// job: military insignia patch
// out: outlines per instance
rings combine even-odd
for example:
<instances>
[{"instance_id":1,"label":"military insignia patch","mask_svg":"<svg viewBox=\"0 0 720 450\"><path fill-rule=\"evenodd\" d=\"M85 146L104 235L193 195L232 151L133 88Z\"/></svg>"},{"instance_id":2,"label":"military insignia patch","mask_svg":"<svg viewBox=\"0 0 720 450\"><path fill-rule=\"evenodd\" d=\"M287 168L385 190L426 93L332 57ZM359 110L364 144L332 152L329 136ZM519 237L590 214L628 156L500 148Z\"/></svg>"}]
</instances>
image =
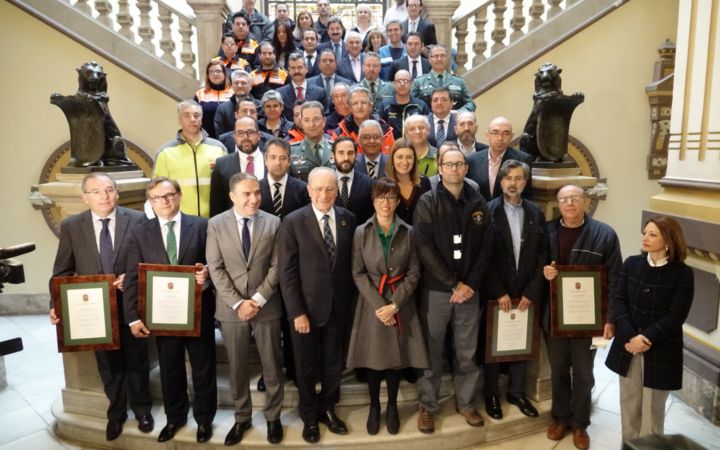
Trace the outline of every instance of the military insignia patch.
<instances>
[{"instance_id":1,"label":"military insignia patch","mask_svg":"<svg viewBox=\"0 0 720 450\"><path fill-rule=\"evenodd\" d=\"M483 223L484 213L481 211L477 211L473 212L471 217L472 217L473 222L477 225L481 225Z\"/></svg>"}]
</instances>

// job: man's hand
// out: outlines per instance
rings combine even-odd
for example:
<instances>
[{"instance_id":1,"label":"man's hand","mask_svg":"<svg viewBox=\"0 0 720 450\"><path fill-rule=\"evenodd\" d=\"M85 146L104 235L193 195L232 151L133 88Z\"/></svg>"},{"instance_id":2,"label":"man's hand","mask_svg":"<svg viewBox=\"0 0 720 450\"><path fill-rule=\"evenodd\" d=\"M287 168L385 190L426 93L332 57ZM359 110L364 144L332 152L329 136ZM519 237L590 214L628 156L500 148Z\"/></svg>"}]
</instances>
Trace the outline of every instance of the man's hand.
<instances>
[{"instance_id":1,"label":"man's hand","mask_svg":"<svg viewBox=\"0 0 720 450\"><path fill-rule=\"evenodd\" d=\"M131 333L138 338L147 338L150 334L150 330L146 327L142 321L138 321L138 322L130 326Z\"/></svg>"},{"instance_id":2,"label":"man's hand","mask_svg":"<svg viewBox=\"0 0 720 450\"><path fill-rule=\"evenodd\" d=\"M615 335L615 325L608 323L607 322L604 326L603 334L603 338L608 340L612 339Z\"/></svg>"},{"instance_id":3,"label":"man's hand","mask_svg":"<svg viewBox=\"0 0 720 450\"><path fill-rule=\"evenodd\" d=\"M639 334L631 339L628 343L625 344L625 350L635 355L644 352L650 349L651 345L652 345L651 341L644 336Z\"/></svg>"},{"instance_id":4,"label":"man's hand","mask_svg":"<svg viewBox=\"0 0 720 450\"><path fill-rule=\"evenodd\" d=\"M528 297L522 296L518 306L519 311L523 312L524 311L532 304L532 301L527 298Z\"/></svg>"},{"instance_id":5,"label":"man's hand","mask_svg":"<svg viewBox=\"0 0 720 450\"><path fill-rule=\"evenodd\" d=\"M203 285L206 280L207 280L209 272L207 266L202 264L203 263L196 263L195 266L197 268L195 274L196 283L200 285Z\"/></svg>"},{"instance_id":6,"label":"man's hand","mask_svg":"<svg viewBox=\"0 0 720 450\"><path fill-rule=\"evenodd\" d=\"M260 306L252 299L247 299L241 303L237 309L237 314L239 319L243 321L248 321L254 318L258 314L260 310Z\"/></svg>"},{"instance_id":7,"label":"man's hand","mask_svg":"<svg viewBox=\"0 0 720 450\"><path fill-rule=\"evenodd\" d=\"M124 285L123 285L125 274L123 273L117 277L113 283L113 287L114 285L118 290L123 291L124 289Z\"/></svg>"},{"instance_id":8,"label":"man's hand","mask_svg":"<svg viewBox=\"0 0 720 450\"><path fill-rule=\"evenodd\" d=\"M54 308L51 308L49 313L50 319L52 325L55 325L60 322L60 320L57 316Z\"/></svg>"},{"instance_id":9,"label":"man's hand","mask_svg":"<svg viewBox=\"0 0 720 450\"><path fill-rule=\"evenodd\" d=\"M386 326L391 326L395 325L395 320L394 316L395 312L394 305L388 304L376 310L375 313L376 317Z\"/></svg>"},{"instance_id":10,"label":"man's hand","mask_svg":"<svg viewBox=\"0 0 720 450\"><path fill-rule=\"evenodd\" d=\"M548 265L544 266L543 270L543 274L546 280L550 281L554 279L558 275L558 271L556 267L556 262L552 261L550 265Z\"/></svg>"},{"instance_id":11,"label":"man's hand","mask_svg":"<svg viewBox=\"0 0 720 450\"><path fill-rule=\"evenodd\" d=\"M301 334L306 334L310 332L310 322L307 314L302 314L294 319L294 327L297 332Z\"/></svg>"},{"instance_id":12,"label":"man's hand","mask_svg":"<svg viewBox=\"0 0 720 450\"><path fill-rule=\"evenodd\" d=\"M461 304L468 300L474 295L474 291L471 287L460 281L457 286L452 295L450 299L450 303L456 303Z\"/></svg>"},{"instance_id":13,"label":"man's hand","mask_svg":"<svg viewBox=\"0 0 720 450\"><path fill-rule=\"evenodd\" d=\"M503 312L509 312L511 307L511 301L510 297L506 294L501 297L497 299L498 305Z\"/></svg>"}]
</instances>

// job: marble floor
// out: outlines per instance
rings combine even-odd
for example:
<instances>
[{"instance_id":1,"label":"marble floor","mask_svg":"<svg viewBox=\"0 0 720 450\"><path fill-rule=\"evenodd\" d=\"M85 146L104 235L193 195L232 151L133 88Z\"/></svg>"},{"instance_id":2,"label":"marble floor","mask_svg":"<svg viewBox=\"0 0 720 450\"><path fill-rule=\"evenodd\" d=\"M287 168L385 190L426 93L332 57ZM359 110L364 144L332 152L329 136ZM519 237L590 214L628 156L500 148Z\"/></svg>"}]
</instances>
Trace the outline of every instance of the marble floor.
<instances>
[{"instance_id":1,"label":"marble floor","mask_svg":"<svg viewBox=\"0 0 720 450\"><path fill-rule=\"evenodd\" d=\"M12 449L33 450L74 449L88 448L60 439L53 434L54 419L51 413L51 405L58 397L64 382L61 358L56 349L55 329L49 324L47 316L2 316L0 320L0 341L16 337L22 337L25 349L21 352L5 356L8 386L0 392L0 450ZM591 425L588 429L592 442L591 449L620 449L620 420L617 376L604 367L605 351L599 350L597 356L595 375L596 385L593 393L594 407ZM709 449L720 449L720 427L714 425L702 417L680 400L670 395L667 405L666 430L667 434L682 433ZM559 442L547 440L543 431L533 434L481 447L485 450L574 450L571 435Z\"/></svg>"}]
</instances>

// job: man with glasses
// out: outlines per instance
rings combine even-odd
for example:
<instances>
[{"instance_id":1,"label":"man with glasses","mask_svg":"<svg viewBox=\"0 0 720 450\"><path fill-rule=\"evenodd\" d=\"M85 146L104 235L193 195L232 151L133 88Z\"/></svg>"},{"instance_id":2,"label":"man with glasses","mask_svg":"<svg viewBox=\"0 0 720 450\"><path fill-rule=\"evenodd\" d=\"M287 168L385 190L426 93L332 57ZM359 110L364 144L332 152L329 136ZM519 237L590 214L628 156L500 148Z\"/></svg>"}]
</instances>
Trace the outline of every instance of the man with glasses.
<instances>
[{"instance_id":1,"label":"man with glasses","mask_svg":"<svg viewBox=\"0 0 720 450\"><path fill-rule=\"evenodd\" d=\"M339 190L334 169L316 166L309 175L308 189L312 204L290 213L281 224L279 236L279 275L281 288L292 333L299 398L299 414L304 424L302 436L307 443L317 443L320 437L318 422L324 423L334 434L347 434L347 425L335 414L334 407L339 402L347 328L352 314L351 307L355 292L351 269L351 250L356 221L352 213L334 204ZM321 382L321 392L316 391L317 382Z\"/></svg>"},{"instance_id":2,"label":"man with glasses","mask_svg":"<svg viewBox=\"0 0 720 450\"><path fill-rule=\"evenodd\" d=\"M231 208L233 204L230 199L229 182L234 174L240 172L249 173L260 179L264 178L266 173L263 155L258 146L259 138L257 122L250 117L242 117L236 121L234 134L236 151L217 159L211 178L210 207L210 216L213 217Z\"/></svg>"},{"instance_id":3,"label":"man with glasses","mask_svg":"<svg viewBox=\"0 0 720 450\"><path fill-rule=\"evenodd\" d=\"M345 117L340 123L338 127L333 134L333 140L341 136L348 136L358 141L360 125L369 119L374 119L380 123L383 130L382 149L383 153L390 153L395 140L392 128L375 114L373 114L373 105L371 93L368 89L360 85L356 85L351 88L349 98L350 114ZM358 148L359 153L365 152L361 144Z\"/></svg>"},{"instance_id":4,"label":"man with glasses","mask_svg":"<svg viewBox=\"0 0 720 450\"><path fill-rule=\"evenodd\" d=\"M501 181L497 174L502 164L506 161L511 159L523 162L532 169L532 157L525 152L508 147L514 136L512 125L509 120L503 117L496 117L491 121L485 134L489 147L473 154L468 157L469 168L468 176L480 185L480 192L487 202L502 195ZM532 199L532 177L530 177L523 192L523 198Z\"/></svg>"},{"instance_id":5,"label":"man with glasses","mask_svg":"<svg viewBox=\"0 0 720 450\"><path fill-rule=\"evenodd\" d=\"M221 103L217 108L214 119L214 125L216 133L218 137L227 132L233 130L236 117L235 113L239 100L250 97L250 93L252 88L251 78L249 73L243 70L239 70L232 73L230 77L234 94L229 101ZM259 101L251 97L256 106L260 105Z\"/></svg>"},{"instance_id":6,"label":"man with glasses","mask_svg":"<svg viewBox=\"0 0 720 450\"><path fill-rule=\"evenodd\" d=\"M409 116L417 114L422 115L428 115L430 111L426 103L423 101L410 95L410 91L412 84L412 78L410 73L406 70L399 70L394 75L394 79L393 84L395 88L395 95L393 99L387 99L382 102L379 109L379 116L392 127L394 138L398 139L403 136L403 131L405 121Z\"/></svg>"},{"instance_id":7,"label":"man with glasses","mask_svg":"<svg viewBox=\"0 0 720 450\"><path fill-rule=\"evenodd\" d=\"M154 421L151 413L152 401L149 389L149 367L147 341L133 337L124 319L123 296L129 233L131 229L145 220L145 216L141 212L118 206L119 194L116 183L110 176L102 172L93 172L82 179L82 200L90 209L67 218L60 224L60 238L53 268L52 277L63 276L114 274L116 278L114 284L120 328L120 350L95 351L98 371L109 403L107 413L106 439L111 442L120 436L127 417L128 402L134 414L141 432L148 433L154 429ZM51 323L55 325L60 322L51 303L50 315Z\"/></svg>"},{"instance_id":8,"label":"man with glasses","mask_svg":"<svg viewBox=\"0 0 720 450\"><path fill-rule=\"evenodd\" d=\"M547 431L547 437L552 440L562 440L568 431L572 431L574 445L579 449L588 449L591 442L586 430L590 422L594 381L593 371L595 351L591 349L592 337L554 337L549 332L550 310L548 301L542 319L542 324L545 334L551 370L552 400L551 413L553 420ZM557 265L601 265L605 266L608 289L608 298L613 300L622 264L622 260L619 241L615 232L609 225L593 219L584 212L589 202L582 188L574 185L565 185L558 191L557 196L560 217L548 223L549 253L551 263L543 268L544 278L552 281L558 274ZM604 339L612 339L615 329L611 300L608 304L607 322L604 326Z\"/></svg>"},{"instance_id":9,"label":"man with glasses","mask_svg":"<svg viewBox=\"0 0 720 450\"><path fill-rule=\"evenodd\" d=\"M355 163L355 167L359 172L367 175L374 180L386 175L385 168L388 158L387 154L382 153L383 132L381 124L377 121L369 119L360 124L359 135L359 141L364 153L358 154Z\"/></svg>"},{"instance_id":10,"label":"man with glasses","mask_svg":"<svg viewBox=\"0 0 720 450\"><path fill-rule=\"evenodd\" d=\"M210 216L210 178L216 160L227 153L223 144L217 140L208 137L206 132L202 128L202 108L198 103L191 100L179 102L177 107L180 129L177 133L176 138L162 146L158 152L153 170L153 177L165 177L176 179L187 191L187 195L181 197L180 209L185 213L206 217Z\"/></svg>"},{"instance_id":11,"label":"man with glasses","mask_svg":"<svg viewBox=\"0 0 720 450\"><path fill-rule=\"evenodd\" d=\"M331 146L324 133L325 124L324 107L320 102L314 101L305 102L301 107L301 120L305 138L300 142L296 143L291 146L291 172L293 176L307 182L309 174L314 168L323 166L328 167L332 166L331 155L332 157Z\"/></svg>"},{"instance_id":12,"label":"man with glasses","mask_svg":"<svg viewBox=\"0 0 720 450\"><path fill-rule=\"evenodd\" d=\"M449 59L447 48L441 44L437 44L432 47L429 54L429 58L431 66L431 71L427 74L414 79L413 84L412 95L423 100L430 105L432 93L439 87L447 87L449 91L452 102L452 110L456 111L463 109L470 111L475 111L476 107L467 90L464 80L461 78L450 74L447 70Z\"/></svg>"},{"instance_id":13,"label":"man with glasses","mask_svg":"<svg viewBox=\"0 0 720 450\"><path fill-rule=\"evenodd\" d=\"M126 294L124 305L125 320L135 338L148 338L151 334L138 311L138 263L196 266L195 283L204 286L201 301L201 332L199 337L177 336L156 336L163 404L168 423L158 435L158 442L170 441L180 428L186 424L190 405L187 389L187 377L185 361L186 351L190 362L193 385L193 416L197 424L196 439L198 443L207 442L213 436L212 425L217 409L216 359L214 325L215 302L212 290L205 282L208 278L205 253L207 229L207 219L179 212L183 195L179 182L164 177L155 177L147 184L146 195L152 205L155 217L140 224L133 229L128 246L127 269L125 280Z\"/></svg>"},{"instance_id":14,"label":"man with glasses","mask_svg":"<svg viewBox=\"0 0 720 450\"><path fill-rule=\"evenodd\" d=\"M418 429L424 433L433 433L435 428L434 416L440 409L439 398L445 338L448 327L452 329L454 354L449 359L454 363L453 376L456 408L470 426L484 426L484 421L474 404L474 393L479 380L479 369L475 361L479 330L480 314L479 296L492 248L492 242L487 235L489 216L485 199L464 182L467 166L464 154L457 149L450 149L443 153L438 163L441 179L436 188L423 194L418 201L414 215L415 236L419 259L423 267L423 286L420 297L420 315L426 338L431 367L425 370L418 382L419 400Z\"/></svg>"}]
</instances>

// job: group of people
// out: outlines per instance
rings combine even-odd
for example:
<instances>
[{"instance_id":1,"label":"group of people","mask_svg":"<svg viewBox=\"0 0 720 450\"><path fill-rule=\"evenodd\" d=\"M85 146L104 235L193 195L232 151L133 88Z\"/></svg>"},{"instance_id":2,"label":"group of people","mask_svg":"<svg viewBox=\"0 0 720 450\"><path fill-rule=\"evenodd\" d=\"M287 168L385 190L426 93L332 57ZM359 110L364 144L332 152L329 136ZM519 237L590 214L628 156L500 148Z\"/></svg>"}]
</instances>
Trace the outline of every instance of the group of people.
<instances>
[{"instance_id":1,"label":"group of people","mask_svg":"<svg viewBox=\"0 0 720 450\"><path fill-rule=\"evenodd\" d=\"M225 437L225 445L238 444L252 425L250 348L256 344L262 370L257 391L264 391L268 442L281 443L284 433L280 418L286 379L297 384L303 440L313 444L320 439L319 423L338 435L349 431L336 412L344 369L355 369L367 383L370 401L366 432L378 434L383 416L380 401L381 383L386 383L385 427L390 434L399 433L398 390L402 379L418 384L417 428L424 433L434 433L444 361L450 362L456 409L471 427L485 425L475 403L482 368L485 412L496 421L503 417L498 364L483 364L484 333L480 332L487 300L496 300L502 312L534 308L541 316L552 374L552 418L547 437L558 441L571 431L576 448L588 449L594 354L589 337L556 337L549 330L548 284L562 265L603 265L607 273L609 300L605 338L615 336L606 365L620 374L623 438L628 441L642 433L637 417L649 413L652 433L662 433L666 393L682 385L682 326L692 301L693 273L683 262L687 252L681 228L671 217L655 217L643 226L643 253L622 263L618 238L612 228L584 213L588 202L582 188L569 184L556 192L560 217L547 223L541 209L532 202L532 160L526 152L509 147L514 135L509 119L493 118L484 134L487 145L478 142L474 106L460 80L447 73L447 49L439 44L429 48L430 67L385 65L385 53L365 52L360 73L353 69L350 83L326 79L339 76L338 54L358 50L363 30L347 32L342 50L333 47L341 23L330 17L327 0L318 0L319 20L310 28L302 17L285 31L286 40L300 28L305 51L324 39L330 46L315 57L289 51L285 60L290 75L282 74L275 40L289 19L280 15L272 23L246 1L244 10L231 16L232 39L224 40L246 64L231 72L232 97L212 110L202 98L179 102L177 137L158 149L144 213L120 207L118 186L110 175L94 171L82 181L82 197L89 209L63 221L53 275L115 274L121 338L121 350L95 352L108 403L106 438L111 441L121 435L129 404L143 433L154 430L149 389L147 337L153 335L138 310L138 263L196 265L195 281L202 286L200 337L156 336L166 423L157 440L168 441L185 425L190 408L184 355L189 356L194 394L192 408L199 443L211 439L217 406L215 330L219 326L228 356L230 390L235 409L235 424ZM506 401L531 418L539 414L525 392L525 362L506 363L509 380ZM219 88L229 68L222 56L208 64L206 87ZM419 32L410 31L402 51L422 53L425 42ZM317 60L322 74L317 85L305 78ZM408 0L408 12L422 7L420 0ZM392 85L380 77L385 69L394 76ZM643 412L644 395L650 395L651 411ZM388 35L401 35L388 20ZM249 33L263 40L255 48ZM62 320L51 310L52 323Z\"/></svg>"}]
</instances>

